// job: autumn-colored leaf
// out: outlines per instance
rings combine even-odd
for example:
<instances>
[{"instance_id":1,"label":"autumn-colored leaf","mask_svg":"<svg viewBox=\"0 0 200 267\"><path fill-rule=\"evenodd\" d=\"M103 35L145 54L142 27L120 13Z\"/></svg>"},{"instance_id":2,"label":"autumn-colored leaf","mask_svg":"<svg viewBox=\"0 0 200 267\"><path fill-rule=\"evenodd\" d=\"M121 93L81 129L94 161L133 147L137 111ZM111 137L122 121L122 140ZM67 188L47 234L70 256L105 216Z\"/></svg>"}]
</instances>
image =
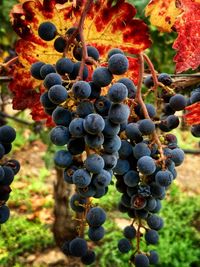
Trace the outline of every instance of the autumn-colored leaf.
<instances>
[{"instance_id":1,"label":"autumn-colored leaf","mask_svg":"<svg viewBox=\"0 0 200 267\"><path fill-rule=\"evenodd\" d=\"M58 59L62 57L62 53L56 52L53 46L54 41L44 42L38 35L38 28L41 23L45 21L50 21L55 24L57 30L60 35L65 35L67 29L77 25L79 21L84 1L77 1L76 9L73 5L73 1L51 0L37 1L33 1L22 1L23 3L14 7L11 13L11 19L14 29L21 38L17 44L16 50L19 57L19 64L16 65L14 72L14 79L10 86L11 91L14 92L14 108L22 109L28 107L32 109L32 114L34 119L42 119L47 116L42 112L39 97L42 91L41 81L36 81L31 77L29 72L31 64L37 61L41 61L48 63L55 64ZM151 43L149 38L147 25L142 21L134 18L136 11L134 7L123 0L118 2L113 6L110 0L105 1L100 0L92 4L85 21L84 32L87 45L92 45L98 48L100 52L101 59L104 60L109 49L114 46L124 50L125 52L137 54L149 47ZM67 54L67 57L73 58L71 49Z\"/></svg>"},{"instance_id":2,"label":"autumn-colored leaf","mask_svg":"<svg viewBox=\"0 0 200 267\"><path fill-rule=\"evenodd\" d=\"M160 31L167 32L171 32L174 24L178 15L182 12L181 11L178 6L178 1L174 0L151 0L147 6L145 10L145 14L146 16L150 16L150 20L151 24L157 27Z\"/></svg>"},{"instance_id":3,"label":"autumn-colored leaf","mask_svg":"<svg viewBox=\"0 0 200 267\"><path fill-rule=\"evenodd\" d=\"M188 112L185 116L185 118L186 122L190 125L195 125L200 124L200 102L196 102L198 103L195 103L185 108Z\"/></svg>"},{"instance_id":4,"label":"autumn-colored leaf","mask_svg":"<svg viewBox=\"0 0 200 267\"><path fill-rule=\"evenodd\" d=\"M200 64L200 0L180 0L180 6L182 13L177 19L175 23L175 27L178 34L178 38L174 42L173 48L177 50L177 53L173 60L176 62L176 71L179 73L185 71L189 69L196 69Z\"/></svg>"}]
</instances>

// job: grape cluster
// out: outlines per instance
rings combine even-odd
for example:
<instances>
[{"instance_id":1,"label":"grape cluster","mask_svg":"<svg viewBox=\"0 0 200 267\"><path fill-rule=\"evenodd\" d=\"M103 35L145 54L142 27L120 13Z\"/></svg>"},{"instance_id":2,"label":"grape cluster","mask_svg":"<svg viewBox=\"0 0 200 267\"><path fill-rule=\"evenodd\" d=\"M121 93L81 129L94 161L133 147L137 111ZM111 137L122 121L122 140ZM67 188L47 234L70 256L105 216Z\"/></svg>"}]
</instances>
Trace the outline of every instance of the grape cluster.
<instances>
[{"instance_id":1,"label":"grape cluster","mask_svg":"<svg viewBox=\"0 0 200 267\"><path fill-rule=\"evenodd\" d=\"M0 167L0 224L2 224L6 222L9 218L10 214L10 210L6 204L6 202L9 198L9 197L11 190L10 186L14 179L14 177L18 172L20 168L20 165L18 161L13 159L9 160L5 159L4 161L4 156L8 154L11 151L12 147L12 143L15 139L16 138L16 134L15 130L11 127L7 125L4 125L0 127L0 158L1 162Z\"/></svg>"},{"instance_id":2,"label":"grape cluster","mask_svg":"<svg viewBox=\"0 0 200 267\"><path fill-rule=\"evenodd\" d=\"M140 251L139 245L142 234L141 229L145 228L144 238L147 244L157 244L159 239L158 231L163 227L163 219L156 214L161 208L161 200L165 197L166 191L176 176L176 167L183 163L184 153L178 146L176 137L171 134L164 134L161 139L155 138L157 127L166 133L178 126L178 117L174 115L175 111L183 109L186 105L185 98L180 95L164 95L166 104L172 112L164 111L159 124L155 124L157 113L155 107L151 104L146 104L147 117L136 96L137 90L132 80L127 77L129 66L129 62L123 51L117 48L112 49L108 52L106 64L101 65L99 51L93 46L86 46L88 57L84 61L86 65L82 65L83 49L77 29L73 27L68 29L65 36L56 37L57 33L56 27L50 22L44 22L39 26L38 33L43 40L50 41L54 40L54 49L61 53L65 52L71 40L72 56L63 56L54 65L37 62L31 66L31 75L38 80L43 80L43 85L46 90L41 96L40 100L47 114L51 115L56 126L50 130L50 138L53 144L67 147L56 152L54 159L56 165L64 170L64 180L70 184L74 184L76 189L70 200L70 208L81 215L80 229L76 238L65 242L62 249L65 254L81 258L82 263L89 265L95 261L95 252L88 248L88 244L82 236L85 224L89 225L88 236L91 241L97 242L103 238L105 231L103 225L106 219L105 211L101 208L93 206L90 198L101 198L107 193L109 185L112 181L113 173L116 178L116 189L122 194L118 209L122 212L127 212L133 222L124 229L124 238L120 239L117 247L121 253L128 253L133 247L133 240L137 239L136 251L131 258L136 267L145 267L158 262L158 255L156 251L152 251L145 253ZM159 82L168 87L171 83L170 77L166 73L159 76ZM144 84L149 87L153 86L153 79L148 77ZM95 62L96 67L91 71L88 67ZM137 230L134 223L138 224Z\"/></svg>"},{"instance_id":3,"label":"grape cluster","mask_svg":"<svg viewBox=\"0 0 200 267\"><path fill-rule=\"evenodd\" d=\"M197 88L196 88L192 91L189 99L188 100L187 104L188 106L194 104L198 102L200 102L200 87L199 87ZM200 137L200 124L194 124L196 125L192 125L191 130L192 135L195 137Z\"/></svg>"}]
</instances>

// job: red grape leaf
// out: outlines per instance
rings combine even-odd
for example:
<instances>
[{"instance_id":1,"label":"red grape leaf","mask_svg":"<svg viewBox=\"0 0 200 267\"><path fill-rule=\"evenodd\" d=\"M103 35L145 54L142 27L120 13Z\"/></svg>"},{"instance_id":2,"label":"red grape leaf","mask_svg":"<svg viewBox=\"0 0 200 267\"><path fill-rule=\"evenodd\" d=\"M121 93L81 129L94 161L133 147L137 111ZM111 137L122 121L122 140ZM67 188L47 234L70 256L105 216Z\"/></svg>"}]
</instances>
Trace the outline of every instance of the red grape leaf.
<instances>
[{"instance_id":1,"label":"red grape leaf","mask_svg":"<svg viewBox=\"0 0 200 267\"><path fill-rule=\"evenodd\" d=\"M151 0L145 9L145 14L146 16L150 16L150 20L151 24L157 27L160 31L167 32L171 32L174 24L178 15L182 12L181 11L177 6L177 2L179 1L171 0Z\"/></svg>"},{"instance_id":2,"label":"red grape leaf","mask_svg":"<svg viewBox=\"0 0 200 267\"><path fill-rule=\"evenodd\" d=\"M196 102L198 103L195 103L191 105L186 107L185 109L188 111L190 111L184 116L186 120L186 122L190 125L195 125L200 124L200 102Z\"/></svg>"},{"instance_id":3,"label":"red grape leaf","mask_svg":"<svg viewBox=\"0 0 200 267\"><path fill-rule=\"evenodd\" d=\"M14 108L31 108L33 117L39 119L45 118L41 111L41 105L39 101L39 97L41 93L41 88L38 92L34 91L41 85L41 81L37 81L30 76L30 71L31 64L37 61L41 61L48 63L55 64L58 59L62 57L62 53L56 52L53 46L54 41L44 42L38 35L38 28L41 23L45 21L50 21L55 24L57 30L61 35L65 35L67 29L77 25L79 21L84 1L77 1L77 7L72 6L72 1L56 0L50 1L50 0L38 1L25 1L21 4L16 5L11 12L11 20L15 31L21 38L16 45L16 49L19 59L19 64L15 67L13 75L13 80L10 85L10 89L14 94ZM122 0L113 6L110 0L105 1L100 0L91 6L85 21L84 32L86 43L94 46L98 48L101 56L101 59L105 61L108 50L114 46L123 49L124 52L138 54L150 46L151 42L149 38L147 25L142 21L138 19L134 19L137 10L131 5ZM130 73L134 73L133 81L137 81L136 75L137 71L130 68ZM68 58L73 58L71 49L67 54ZM136 67L136 59L130 66ZM37 106L38 111L35 116L36 109L35 106Z\"/></svg>"},{"instance_id":4,"label":"red grape leaf","mask_svg":"<svg viewBox=\"0 0 200 267\"><path fill-rule=\"evenodd\" d=\"M178 37L173 44L173 48L177 50L177 53L173 60L176 62L176 71L179 73L185 71L189 69L196 69L200 64L200 0L180 0L180 6L183 12L177 19L174 25L178 34Z\"/></svg>"}]
</instances>

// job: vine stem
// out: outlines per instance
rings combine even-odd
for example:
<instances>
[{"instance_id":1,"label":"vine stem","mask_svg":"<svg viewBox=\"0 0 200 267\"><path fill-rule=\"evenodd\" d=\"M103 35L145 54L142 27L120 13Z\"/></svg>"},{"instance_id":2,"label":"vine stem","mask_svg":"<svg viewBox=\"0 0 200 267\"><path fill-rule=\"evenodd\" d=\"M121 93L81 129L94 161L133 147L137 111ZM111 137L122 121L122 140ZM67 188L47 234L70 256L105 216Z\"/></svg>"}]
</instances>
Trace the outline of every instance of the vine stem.
<instances>
[{"instance_id":1,"label":"vine stem","mask_svg":"<svg viewBox=\"0 0 200 267\"><path fill-rule=\"evenodd\" d=\"M78 29L80 37L80 38L82 45L82 58L80 67L77 79L79 80L83 78L83 75L84 67L87 57L88 59L87 48L83 31L84 31L84 23L88 12L93 1L94 0L87 0L87 1L84 8L78 25Z\"/></svg>"},{"instance_id":2,"label":"vine stem","mask_svg":"<svg viewBox=\"0 0 200 267\"><path fill-rule=\"evenodd\" d=\"M145 54L145 57L144 54L140 53L138 56L139 62L139 76L137 89L136 96L136 100L141 107L143 111L144 117L147 119L151 119L149 115L145 104L142 98L142 94L141 92L142 88L142 84L144 71L144 58L147 58ZM162 163L162 167L164 170L165 166L165 157L163 151L162 144L156 132L156 130L155 129L152 135L153 139L158 146L158 148L160 155L160 159L159 159ZM154 67L152 67L154 71L155 75L156 73ZM154 66L153 65L150 60L149 60L152 66ZM156 78L157 80L157 77Z\"/></svg>"}]
</instances>

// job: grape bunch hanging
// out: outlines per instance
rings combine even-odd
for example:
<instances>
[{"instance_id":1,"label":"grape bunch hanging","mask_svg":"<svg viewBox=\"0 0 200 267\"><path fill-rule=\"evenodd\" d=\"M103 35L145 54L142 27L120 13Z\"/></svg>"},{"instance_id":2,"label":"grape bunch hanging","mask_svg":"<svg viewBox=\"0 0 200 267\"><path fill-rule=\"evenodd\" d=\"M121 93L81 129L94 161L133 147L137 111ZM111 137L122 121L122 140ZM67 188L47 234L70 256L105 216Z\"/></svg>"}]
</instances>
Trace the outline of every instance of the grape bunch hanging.
<instances>
[{"instance_id":1,"label":"grape bunch hanging","mask_svg":"<svg viewBox=\"0 0 200 267\"><path fill-rule=\"evenodd\" d=\"M10 192L11 192L11 188L10 186L14 179L14 177L18 172L20 168L20 165L18 161L13 159L7 159L7 154L11 151L12 147L12 143L15 139L16 138L16 134L15 130L11 126L5 125L1 126L0 127L0 161L1 159L0 166L0 224L4 223L8 220L10 215L10 211L7 205L6 206L6 202L9 198Z\"/></svg>"},{"instance_id":2,"label":"grape bunch hanging","mask_svg":"<svg viewBox=\"0 0 200 267\"><path fill-rule=\"evenodd\" d=\"M131 222L124 229L122 237L116 245L121 253L130 253L130 260L137 267L146 267L152 264L158 264L159 256L155 250L141 251L139 243L143 240L149 245L159 243L159 231L164 225L163 219L157 214L161 208L161 200L165 198L166 192L177 175L175 167L181 165L184 159L184 153L178 146L176 136L167 133L178 126L179 118L174 113L185 108L186 100L182 95L176 94L170 90L171 78L166 74L159 75L158 80L163 89L158 97L166 103L162 113L158 113L153 104L145 104L141 98L141 88L137 88L128 76L129 62L123 51L118 48L114 48L108 51L106 62L101 63L99 50L92 46L84 46L78 29L74 27L67 29L65 36L57 36L57 29L49 20L39 25L38 34L45 41L54 41L54 47L56 51L62 53L60 59L53 65L42 62L35 62L31 67L31 75L38 80L42 80L45 90L40 99L46 113L52 116L52 120L56 125L50 132L50 138L53 144L60 146L66 145L66 149L62 149L55 153L54 161L57 166L64 169L64 181L75 186L75 192L70 200L71 209L79 214L80 225L75 239L66 241L63 245L63 252L67 255L81 258L82 263L89 265L95 261L95 251L90 248L83 236L86 229L89 239L96 243L104 237L105 231L103 225L106 219L106 213L101 207L92 205L92 198L102 198L109 190L109 185L115 181L116 189L122 194L118 206L120 211L129 215ZM145 78L144 85L150 89L154 84L152 77ZM69 46L73 51L71 58L65 55Z\"/></svg>"}]
</instances>

